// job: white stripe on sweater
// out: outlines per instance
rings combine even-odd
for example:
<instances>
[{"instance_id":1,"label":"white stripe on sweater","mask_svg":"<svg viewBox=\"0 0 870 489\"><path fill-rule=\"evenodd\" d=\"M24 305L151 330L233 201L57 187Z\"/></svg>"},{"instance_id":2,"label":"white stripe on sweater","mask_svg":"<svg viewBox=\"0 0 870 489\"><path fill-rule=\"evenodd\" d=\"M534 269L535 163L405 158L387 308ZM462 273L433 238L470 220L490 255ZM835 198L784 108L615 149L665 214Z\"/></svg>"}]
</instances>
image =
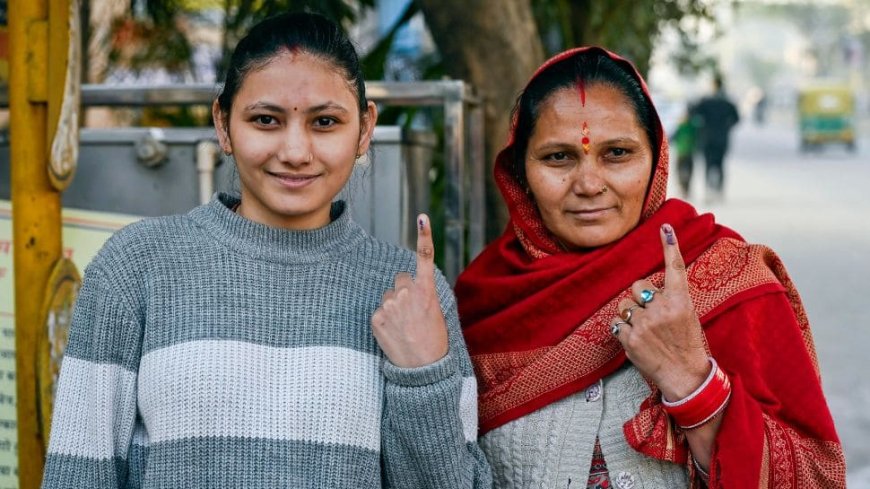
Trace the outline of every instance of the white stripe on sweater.
<instances>
[{"instance_id":1,"label":"white stripe on sweater","mask_svg":"<svg viewBox=\"0 0 870 489\"><path fill-rule=\"evenodd\" d=\"M132 431L135 412L135 374L116 364L99 364L68 356L63 359L61 380L56 394L52 419L53 426L49 446L49 453L107 460L115 455L126 455Z\"/></svg>"},{"instance_id":2,"label":"white stripe on sweater","mask_svg":"<svg viewBox=\"0 0 870 489\"><path fill-rule=\"evenodd\" d=\"M476 442L478 435L478 396L476 378L472 376L463 378L462 388L460 400L460 410L459 412L466 442Z\"/></svg>"},{"instance_id":3,"label":"white stripe on sweater","mask_svg":"<svg viewBox=\"0 0 870 489\"><path fill-rule=\"evenodd\" d=\"M215 436L307 441L355 446L379 451L382 398L382 375L379 370L380 357L346 348L321 346L297 348L280 348L238 341L202 340L178 344L148 353L142 357L139 374L139 404L151 444L187 438Z\"/></svg>"},{"instance_id":4,"label":"white stripe on sweater","mask_svg":"<svg viewBox=\"0 0 870 489\"><path fill-rule=\"evenodd\" d=\"M278 348L242 342L206 340L184 343L152 352L143 357L140 368L139 403L150 433L140 429L131 442L143 445L202 436L235 436L345 444L379 451L382 383L378 357L350 349L334 347ZM116 365L94 363L67 356L64 362L64 380L59 387L49 452L100 459L126 455L134 417L134 374ZM477 386L474 377L463 378L460 413L465 441L474 442L477 437Z\"/></svg>"}]
</instances>

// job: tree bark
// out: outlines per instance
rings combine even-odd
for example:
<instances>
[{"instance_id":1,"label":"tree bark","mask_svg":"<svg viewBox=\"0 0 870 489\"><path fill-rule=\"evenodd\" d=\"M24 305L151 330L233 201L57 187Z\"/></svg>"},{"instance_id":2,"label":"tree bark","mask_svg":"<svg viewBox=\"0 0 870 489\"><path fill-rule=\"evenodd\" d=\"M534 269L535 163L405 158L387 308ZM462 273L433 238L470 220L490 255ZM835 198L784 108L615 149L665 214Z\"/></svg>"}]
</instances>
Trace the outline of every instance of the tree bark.
<instances>
[{"instance_id":1,"label":"tree bark","mask_svg":"<svg viewBox=\"0 0 870 489\"><path fill-rule=\"evenodd\" d=\"M482 0L419 0L430 31L451 76L470 82L484 99L487 179L486 192L487 224L486 234L489 241L503 232L508 219L508 214L499 194L492 175L494 157L506 141L511 110L520 91L536 68L543 62L545 55L529 0L501 0L497 2Z\"/></svg>"}]
</instances>

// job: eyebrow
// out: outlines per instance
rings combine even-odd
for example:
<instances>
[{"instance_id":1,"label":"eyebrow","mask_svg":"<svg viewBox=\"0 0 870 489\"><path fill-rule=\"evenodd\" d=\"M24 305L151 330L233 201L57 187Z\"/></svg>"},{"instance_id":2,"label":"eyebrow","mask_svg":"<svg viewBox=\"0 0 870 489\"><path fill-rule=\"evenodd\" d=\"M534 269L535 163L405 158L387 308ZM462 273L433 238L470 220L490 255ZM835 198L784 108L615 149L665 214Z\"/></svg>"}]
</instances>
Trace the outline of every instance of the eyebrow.
<instances>
[{"instance_id":1,"label":"eyebrow","mask_svg":"<svg viewBox=\"0 0 870 489\"><path fill-rule=\"evenodd\" d=\"M571 147L576 147L577 143L575 141L561 140L554 140L535 147L538 149L551 149ZM616 137L597 142L597 144L613 145L618 144L641 144L641 141L636 138L628 137Z\"/></svg>"},{"instance_id":2,"label":"eyebrow","mask_svg":"<svg viewBox=\"0 0 870 489\"><path fill-rule=\"evenodd\" d=\"M618 138L613 138L605 140L598 144L612 145L619 144L641 144L641 141L635 138L627 137L616 137Z\"/></svg>"},{"instance_id":3,"label":"eyebrow","mask_svg":"<svg viewBox=\"0 0 870 489\"><path fill-rule=\"evenodd\" d=\"M333 110L345 113L350 112L344 106L334 102L326 102L326 103L311 107L305 111L308 113L314 113L321 112L329 110Z\"/></svg>"},{"instance_id":4,"label":"eyebrow","mask_svg":"<svg viewBox=\"0 0 870 489\"><path fill-rule=\"evenodd\" d=\"M259 110L265 110L271 112L283 114L287 112L285 108L276 104L261 101L247 106L243 110L247 112ZM343 106L334 102L328 102L307 108L304 112L307 113L317 113L330 110L346 113L350 112Z\"/></svg>"}]
</instances>

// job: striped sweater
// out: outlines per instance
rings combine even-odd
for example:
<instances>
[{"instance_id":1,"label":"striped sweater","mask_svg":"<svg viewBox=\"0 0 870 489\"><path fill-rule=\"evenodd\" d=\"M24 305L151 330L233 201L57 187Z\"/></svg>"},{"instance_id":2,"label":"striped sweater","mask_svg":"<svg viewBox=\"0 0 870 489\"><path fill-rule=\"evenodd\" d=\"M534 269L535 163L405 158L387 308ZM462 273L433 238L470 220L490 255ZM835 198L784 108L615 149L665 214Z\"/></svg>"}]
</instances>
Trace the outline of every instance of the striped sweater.
<instances>
[{"instance_id":1,"label":"striped sweater","mask_svg":"<svg viewBox=\"0 0 870 489\"><path fill-rule=\"evenodd\" d=\"M414 271L414 253L377 241L352 221L342 202L334 203L332 223L309 232L280 230L249 221L230 211L237 197L221 194L185 215L142 220L115 233L88 267L75 311L57 390L43 488L439 488L490 487L490 469L477 444L476 383L459 328L456 305L448 284L439 273L437 286L450 334L449 354L435 364L413 369L398 368L385 359L370 330L370 317L398 271Z\"/></svg>"}]
</instances>

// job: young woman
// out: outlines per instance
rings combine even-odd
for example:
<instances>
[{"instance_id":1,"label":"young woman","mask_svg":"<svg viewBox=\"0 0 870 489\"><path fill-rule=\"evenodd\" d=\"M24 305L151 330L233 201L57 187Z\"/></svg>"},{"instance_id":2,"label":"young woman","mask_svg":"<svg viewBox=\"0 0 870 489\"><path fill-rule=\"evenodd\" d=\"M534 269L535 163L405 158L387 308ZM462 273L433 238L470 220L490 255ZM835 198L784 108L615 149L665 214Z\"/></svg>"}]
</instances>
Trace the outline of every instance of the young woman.
<instances>
[{"instance_id":1,"label":"young woman","mask_svg":"<svg viewBox=\"0 0 870 489\"><path fill-rule=\"evenodd\" d=\"M433 263L433 247L428 218L420 216L417 254L376 241L352 221L345 202L333 200L348 180L356 158L368 151L377 116L375 105L367 100L355 49L337 26L316 14L284 14L259 23L239 42L213 113L221 148L236 159L242 195L221 194L185 215L143 220L117 233L89 265L76 309L58 388L43 488L287 487L424 488L488 487L489 467L476 444L476 387L450 288Z\"/></svg>"},{"instance_id":2,"label":"young woman","mask_svg":"<svg viewBox=\"0 0 870 489\"><path fill-rule=\"evenodd\" d=\"M740 488L845 487L845 462L823 393L809 325L798 295L779 258L767 247L751 244L681 200L665 200L668 172L668 143L643 80L629 62L600 48L579 48L557 55L538 70L519 98L508 145L497 157L495 175L511 213L511 225L460 275L456 289L464 330L480 384L481 444L493 468L496 488L670 488L687 487Z\"/></svg>"}]
</instances>

